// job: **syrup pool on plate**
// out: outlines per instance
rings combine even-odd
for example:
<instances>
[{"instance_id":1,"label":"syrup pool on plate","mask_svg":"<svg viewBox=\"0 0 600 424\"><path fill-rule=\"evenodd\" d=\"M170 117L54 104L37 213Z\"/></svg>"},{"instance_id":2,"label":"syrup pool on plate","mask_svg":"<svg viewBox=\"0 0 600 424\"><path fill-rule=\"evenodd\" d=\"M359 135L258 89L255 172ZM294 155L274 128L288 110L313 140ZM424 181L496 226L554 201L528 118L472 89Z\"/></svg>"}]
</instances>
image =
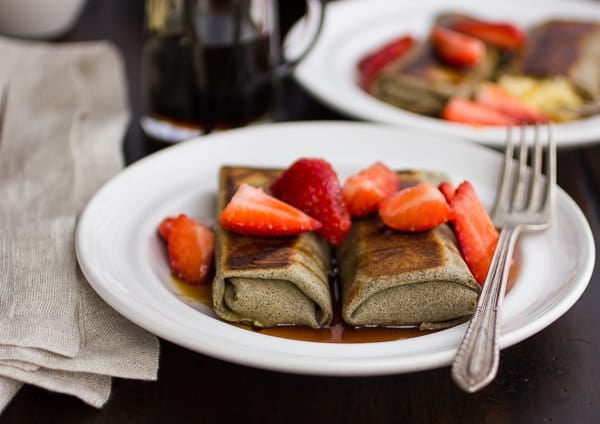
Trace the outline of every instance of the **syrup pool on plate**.
<instances>
[{"instance_id":1,"label":"syrup pool on plate","mask_svg":"<svg viewBox=\"0 0 600 424\"><path fill-rule=\"evenodd\" d=\"M339 316L339 302L336 302L336 311L332 325L317 329L301 326L280 326L268 328L259 328L241 324L232 324L240 328L266 335L289 339L314 342L337 343L368 343L398 340L412 338L434 333L434 330L420 330L416 327L362 327L358 328L349 326L343 323ZM173 277L172 281L181 297L185 300L206 305L212 308L211 285L193 286ZM516 282L521 266L521 252L517 245L508 280L506 292L509 292Z\"/></svg>"}]
</instances>

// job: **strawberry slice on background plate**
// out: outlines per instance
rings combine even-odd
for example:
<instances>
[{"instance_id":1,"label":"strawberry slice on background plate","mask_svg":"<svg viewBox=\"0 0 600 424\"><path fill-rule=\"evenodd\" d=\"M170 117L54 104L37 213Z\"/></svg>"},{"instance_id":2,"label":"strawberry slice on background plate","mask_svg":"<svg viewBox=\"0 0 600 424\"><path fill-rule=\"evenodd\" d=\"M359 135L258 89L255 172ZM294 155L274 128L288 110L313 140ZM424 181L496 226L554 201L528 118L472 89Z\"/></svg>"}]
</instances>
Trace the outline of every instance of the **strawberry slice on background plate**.
<instances>
[{"instance_id":1,"label":"strawberry slice on background plate","mask_svg":"<svg viewBox=\"0 0 600 424\"><path fill-rule=\"evenodd\" d=\"M351 216L365 216L377 211L379 205L383 199L398 190L400 182L400 176L382 163L378 161L357 173L347 178L342 187L342 195Z\"/></svg>"},{"instance_id":2,"label":"strawberry slice on background plate","mask_svg":"<svg viewBox=\"0 0 600 424\"><path fill-rule=\"evenodd\" d=\"M509 126L519 123L516 119L488 106L467 99L455 97L449 100L441 113L441 117L448 121L459 123L477 125L500 126Z\"/></svg>"},{"instance_id":3,"label":"strawberry slice on background plate","mask_svg":"<svg viewBox=\"0 0 600 424\"><path fill-rule=\"evenodd\" d=\"M458 242L459 248L464 259L479 284L484 284L497 243L499 235L487 211L482 204L470 182L464 180L456 189L450 201L450 206L453 212L451 220Z\"/></svg>"},{"instance_id":4,"label":"strawberry slice on background plate","mask_svg":"<svg viewBox=\"0 0 600 424\"><path fill-rule=\"evenodd\" d=\"M549 118L545 114L526 105L498 84L487 82L479 85L475 94L475 102L482 105L489 107L514 119L520 123L525 124L545 123L549 122Z\"/></svg>"},{"instance_id":5,"label":"strawberry slice on background plate","mask_svg":"<svg viewBox=\"0 0 600 424\"><path fill-rule=\"evenodd\" d=\"M426 182L422 182L410 187L402 189L390 195L382 201L379 210L380 217L385 224L391 228L401 231L426 231L446 222L450 219L452 213L449 205L441 191L433 184Z\"/></svg>"},{"instance_id":6,"label":"strawberry slice on background plate","mask_svg":"<svg viewBox=\"0 0 600 424\"><path fill-rule=\"evenodd\" d=\"M446 28L440 27L434 27L431 32L431 38L433 46L440 57L445 61L450 64L458 66L467 66L474 65L480 62L485 57L485 44L480 40Z\"/></svg>"},{"instance_id":7,"label":"strawberry slice on background plate","mask_svg":"<svg viewBox=\"0 0 600 424\"><path fill-rule=\"evenodd\" d=\"M454 23L452 27L455 31L477 38L485 42L498 47L508 49L515 49L524 45L527 37L525 32L514 24L507 22L499 22L474 19L465 19Z\"/></svg>"},{"instance_id":8,"label":"strawberry slice on background plate","mask_svg":"<svg viewBox=\"0 0 600 424\"><path fill-rule=\"evenodd\" d=\"M321 223L300 210L264 192L262 188L252 186L248 184L241 184L221 213L219 219L220 225L225 229L242 234L256 236L283 236L294 235L318 229L322 227Z\"/></svg>"},{"instance_id":9,"label":"strawberry slice on background plate","mask_svg":"<svg viewBox=\"0 0 600 424\"><path fill-rule=\"evenodd\" d=\"M299 209L316 219L323 225L315 231L333 245L339 245L351 227L351 218L343 199L340 185L337 174L329 162L320 158L300 158L284 171L280 177L269 187L275 197Z\"/></svg>"},{"instance_id":10,"label":"strawberry slice on background plate","mask_svg":"<svg viewBox=\"0 0 600 424\"><path fill-rule=\"evenodd\" d=\"M377 50L369 54L359 61L358 68L360 76L360 80L359 84L364 90L368 90L371 84L382 69L388 64L404 55L415 43L415 38L409 35L404 35L389 42Z\"/></svg>"}]
</instances>

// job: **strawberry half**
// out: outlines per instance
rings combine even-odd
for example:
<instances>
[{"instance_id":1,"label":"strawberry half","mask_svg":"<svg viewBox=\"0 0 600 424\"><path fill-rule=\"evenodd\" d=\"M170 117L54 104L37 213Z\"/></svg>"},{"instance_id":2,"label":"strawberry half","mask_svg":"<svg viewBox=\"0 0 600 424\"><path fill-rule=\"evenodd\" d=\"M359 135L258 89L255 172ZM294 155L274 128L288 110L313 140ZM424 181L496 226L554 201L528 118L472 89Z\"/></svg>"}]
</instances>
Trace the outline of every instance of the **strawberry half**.
<instances>
[{"instance_id":1,"label":"strawberry half","mask_svg":"<svg viewBox=\"0 0 600 424\"><path fill-rule=\"evenodd\" d=\"M485 54L485 44L480 40L443 27L434 27L431 33L431 39L434 47L439 56L446 62L453 65L462 66L468 66L477 64L482 60Z\"/></svg>"},{"instance_id":2,"label":"strawberry half","mask_svg":"<svg viewBox=\"0 0 600 424\"><path fill-rule=\"evenodd\" d=\"M166 241L168 240L171 230L176 219L176 217L166 217L160 223L158 228L158 232L162 239Z\"/></svg>"},{"instance_id":3,"label":"strawberry half","mask_svg":"<svg viewBox=\"0 0 600 424\"><path fill-rule=\"evenodd\" d=\"M170 264L173 274L189 284L196 285L204 284L208 282L208 277L212 268L214 248L214 233L208 226L196 220L190 218L183 213L174 218L168 218L161 223L169 222L169 228L167 240L167 246Z\"/></svg>"},{"instance_id":4,"label":"strawberry half","mask_svg":"<svg viewBox=\"0 0 600 424\"><path fill-rule=\"evenodd\" d=\"M475 101L479 104L489 107L511 117L519 123L526 124L545 123L549 122L549 118L545 114L534 109L526 105L502 87L493 83L482 83L478 88L475 95Z\"/></svg>"},{"instance_id":5,"label":"strawberry half","mask_svg":"<svg viewBox=\"0 0 600 424\"><path fill-rule=\"evenodd\" d=\"M445 198L447 202L450 202L455 193L455 189L453 185L449 182L447 181L443 181L445 182L440 183L438 187L439 190L441 191Z\"/></svg>"},{"instance_id":6,"label":"strawberry half","mask_svg":"<svg viewBox=\"0 0 600 424\"><path fill-rule=\"evenodd\" d=\"M481 203L471 183L465 181L458 186L450 202L453 213L452 223L457 237L459 248L464 259L475 278L480 284L484 283L498 240L498 232L486 210Z\"/></svg>"},{"instance_id":7,"label":"strawberry half","mask_svg":"<svg viewBox=\"0 0 600 424\"><path fill-rule=\"evenodd\" d=\"M350 228L351 220L346 206L343 200L339 181L336 173L328 161L317 158L301 158L295 162L271 185L270 189L274 196L298 208L319 221L323 227L316 231L331 244L336 245L341 243Z\"/></svg>"},{"instance_id":8,"label":"strawberry half","mask_svg":"<svg viewBox=\"0 0 600 424\"><path fill-rule=\"evenodd\" d=\"M508 126L519 123L516 119L494 109L476 102L461 98L456 97L449 100L441 113L441 117L445 120L460 123L476 125L503 126Z\"/></svg>"},{"instance_id":9,"label":"strawberry half","mask_svg":"<svg viewBox=\"0 0 600 424\"><path fill-rule=\"evenodd\" d=\"M477 38L485 42L502 48L513 49L520 47L526 42L526 35L524 31L512 24L504 22L495 22L469 19L454 22L453 29L457 31Z\"/></svg>"},{"instance_id":10,"label":"strawberry half","mask_svg":"<svg viewBox=\"0 0 600 424\"><path fill-rule=\"evenodd\" d=\"M449 220L451 216L451 210L444 196L436 186L430 183L422 182L410 187L402 189L392 194L382 201L379 209L379 213L382 220L386 225L394 229L402 231L424 231L429 230Z\"/></svg>"},{"instance_id":11,"label":"strawberry half","mask_svg":"<svg viewBox=\"0 0 600 424\"><path fill-rule=\"evenodd\" d=\"M392 61L401 57L415 44L415 38L409 35L405 35L389 42L379 49L363 58L358 64L358 68L360 76L360 85L364 90L368 90L372 82L383 68Z\"/></svg>"},{"instance_id":12,"label":"strawberry half","mask_svg":"<svg viewBox=\"0 0 600 424\"><path fill-rule=\"evenodd\" d=\"M254 187L243 183L236 191L229 202L221 213L219 221L223 228L242 234L256 236L283 236L294 235L321 228L322 224L300 210L264 192L262 188Z\"/></svg>"},{"instance_id":13,"label":"strawberry half","mask_svg":"<svg viewBox=\"0 0 600 424\"><path fill-rule=\"evenodd\" d=\"M351 216L365 216L378 210L379 205L383 199L398 190L400 179L399 175L380 162L376 162L367 168L362 170L357 174L350 176L345 182L342 188L342 195Z\"/></svg>"}]
</instances>

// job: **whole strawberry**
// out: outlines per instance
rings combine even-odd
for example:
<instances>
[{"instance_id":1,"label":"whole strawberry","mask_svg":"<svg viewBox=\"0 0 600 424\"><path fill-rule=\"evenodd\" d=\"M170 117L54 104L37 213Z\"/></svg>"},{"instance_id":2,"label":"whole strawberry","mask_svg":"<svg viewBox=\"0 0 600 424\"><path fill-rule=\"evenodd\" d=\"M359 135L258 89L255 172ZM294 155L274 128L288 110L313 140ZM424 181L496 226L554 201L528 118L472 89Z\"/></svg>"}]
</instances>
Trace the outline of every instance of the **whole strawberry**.
<instances>
[{"instance_id":1,"label":"whole strawberry","mask_svg":"<svg viewBox=\"0 0 600 424\"><path fill-rule=\"evenodd\" d=\"M330 163L323 159L317 158L301 158L295 162L271 185L270 190L274 196L292 205L321 222L322 227L316 231L332 245L339 245L351 227L351 219L342 197L341 189L337 175Z\"/></svg>"}]
</instances>

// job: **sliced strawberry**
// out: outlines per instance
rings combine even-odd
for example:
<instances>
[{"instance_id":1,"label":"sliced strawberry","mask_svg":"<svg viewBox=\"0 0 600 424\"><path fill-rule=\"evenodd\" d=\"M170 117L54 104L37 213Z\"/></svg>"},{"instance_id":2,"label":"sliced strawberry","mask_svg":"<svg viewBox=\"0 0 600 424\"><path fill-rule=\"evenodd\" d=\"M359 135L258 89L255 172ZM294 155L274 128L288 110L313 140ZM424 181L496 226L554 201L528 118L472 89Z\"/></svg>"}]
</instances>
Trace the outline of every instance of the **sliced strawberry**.
<instances>
[{"instance_id":1,"label":"sliced strawberry","mask_svg":"<svg viewBox=\"0 0 600 424\"><path fill-rule=\"evenodd\" d=\"M445 198L447 202L450 202L455 193L455 189L453 185L449 182L445 181L438 186L438 189L441 191Z\"/></svg>"},{"instance_id":2,"label":"sliced strawberry","mask_svg":"<svg viewBox=\"0 0 600 424\"><path fill-rule=\"evenodd\" d=\"M511 117L487 106L465 99L456 97L449 100L442 112L441 117L446 120L454 122L476 125L503 126L507 126L519 123L518 121Z\"/></svg>"},{"instance_id":3,"label":"sliced strawberry","mask_svg":"<svg viewBox=\"0 0 600 424\"><path fill-rule=\"evenodd\" d=\"M264 192L262 188L254 187L243 183L236 191L231 199L221 213L219 221L223 228L242 234L256 236L282 236L293 235L322 228L320 223L300 210Z\"/></svg>"},{"instance_id":4,"label":"sliced strawberry","mask_svg":"<svg viewBox=\"0 0 600 424\"><path fill-rule=\"evenodd\" d=\"M172 273L189 284L196 285L207 284L212 265L214 249L214 233L209 227L196 220L190 218L184 214L180 215L172 219L168 235L167 244L168 252Z\"/></svg>"},{"instance_id":5,"label":"sliced strawberry","mask_svg":"<svg viewBox=\"0 0 600 424\"><path fill-rule=\"evenodd\" d=\"M340 244L350 228L351 220L346 206L343 200L339 181L336 173L330 164L326 160L315 158L301 158L295 162L274 182L270 188L274 196L296 207L321 222L322 226L317 232L330 243L334 245Z\"/></svg>"},{"instance_id":6,"label":"sliced strawberry","mask_svg":"<svg viewBox=\"0 0 600 424\"><path fill-rule=\"evenodd\" d=\"M476 279L480 284L484 283L496 246L498 239L498 232L486 210L481 203L473 187L469 182L465 181L458 186L450 204L454 214L452 221L462 256Z\"/></svg>"},{"instance_id":7,"label":"sliced strawberry","mask_svg":"<svg viewBox=\"0 0 600 424\"><path fill-rule=\"evenodd\" d=\"M386 65L402 56L415 44L415 38L409 35L405 35L389 42L379 49L363 58L358 64L358 68L360 75L360 85L363 89L368 90L371 84L377 75Z\"/></svg>"},{"instance_id":8,"label":"sliced strawberry","mask_svg":"<svg viewBox=\"0 0 600 424\"><path fill-rule=\"evenodd\" d=\"M524 124L547 123L550 119L543 113L527 106L502 87L496 84L487 82L480 85L477 90L475 97L475 102L494 109L514 119L518 122Z\"/></svg>"},{"instance_id":9,"label":"sliced strawberry","mask_svg":"<svg viewBox=\"0 0 600 424\"><path fill-rule=\"evenodd\" d=\"M345 182L342 188L342 195L351 216L365 216L377 211L379 204L384 198L398 190L400 179L399 175L393 171L381 162L377 162L364 169L357 174L350 176Z\"/></svg>"},{"instance_id":10,"label":"sliced strawberry","mask_svg":"<svg viewBox=\"0 0 600 424\"><path fill-rule=\"evenodd\" d=\"M424 231L429 230L449 220L451 216L451 210L444 196L436 186L430 183L422 182L410 187L402 189L392 194L382 201L379 210L380 216L383 222L388 226L397 230L404 231Z\"/></svg>"},{"instance_id":11,"label":"sliced strawberry","mask_svg":"<svg viewBox=\"0 0 600 424\"><path fill-rule=\"evenodd\" d=\"M467 66L479 63L483 58L485 54L485 44L480 40L443 27L434 27L431 33L431 40L436 51L443 60L450 64L460 66Z\"/></svg>"},{"instance_id":12,"label":"sliced strawberry","mask_svg":"<svg viewBox=\"0 0 600 424\"><path fill-rule=\"evenodd\" d=\"M163 219L159 225L158 230L159 235L161 236L163 240L167 241L169 237L171 230L176 219L176 217L167 217Z\"/></svg>"},{"instance_id":13,"label":"sliced strawberry","mask_svg":"<svg viewBox=\"0 0 600 424\"><path fill-rule=\"evenodd\" d=\"M486 21L473 19L464 19L453 24L453 29L457 31L477 38L485 42L502 48L513 49L520 47L526 42L526 33L516 26L510 23Z\"/></svg>"}]
</instances>

